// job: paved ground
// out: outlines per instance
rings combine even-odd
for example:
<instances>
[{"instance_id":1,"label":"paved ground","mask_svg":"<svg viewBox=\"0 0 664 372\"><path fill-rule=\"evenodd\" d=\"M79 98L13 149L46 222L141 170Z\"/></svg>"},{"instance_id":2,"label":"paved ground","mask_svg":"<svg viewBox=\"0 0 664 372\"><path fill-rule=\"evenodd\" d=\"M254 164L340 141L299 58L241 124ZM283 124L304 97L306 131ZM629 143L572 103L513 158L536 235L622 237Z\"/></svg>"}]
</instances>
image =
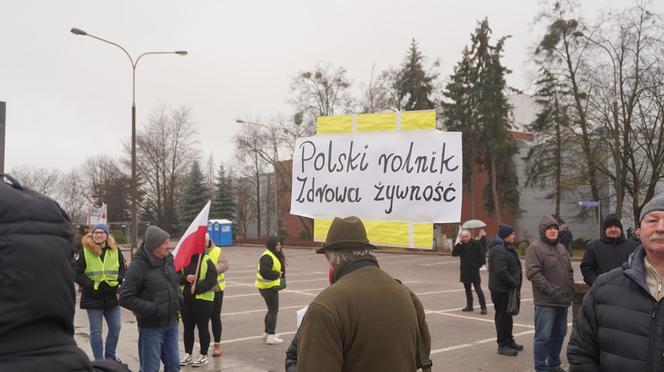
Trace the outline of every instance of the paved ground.
<instances>
[{"instance_id":1,"label":"paved ground","mask_svg":"<svg viewBox=\"0 0 664 372\"><path fill-rule=\"evenodd\" d=\"M509 357L496 354L495 331L492 305L489 305L489 314L480 316L478 308L474 313L460 312L461 307L465 306L465 297L462 284L458 282L458 259L450 256L378 253L377 257L382 268L416 292L427 310L427 319L432 335L432 358L435 371L532 371L533 304L530 282L523 283L521 313L514 319L514 334L518 342L525 345L525 350L516 357ZM280 292L280 309L276 331L286 340L283 345L265 345L262 339L265 304L253 285L256 266L262 247L225 247L224 252L230 262L222 312L223 333L222 338L224 356L210 359L210 364L201 368L186 367L182 370L223 371L283 371L285 351L296 329L296 311L309 303L327 284L327 265L323 257L307 249L287 249L288 266L287 270L288 288ZM130 312L123 309L123 327L118 348L118 357L129 364L131 370L138 371L137 339L138 335L134 318ZM88 324L85 312L77 309L75 322L77 343L91 356L88 338ZM487 272L482 272L482 282L486 297L490 301ZM562 355L563 367L567 365L564 346ZM581 279L577 263L575 273L577 280ZM195 345L194 354L199 352Z\"/></svg>"}]
</instances>

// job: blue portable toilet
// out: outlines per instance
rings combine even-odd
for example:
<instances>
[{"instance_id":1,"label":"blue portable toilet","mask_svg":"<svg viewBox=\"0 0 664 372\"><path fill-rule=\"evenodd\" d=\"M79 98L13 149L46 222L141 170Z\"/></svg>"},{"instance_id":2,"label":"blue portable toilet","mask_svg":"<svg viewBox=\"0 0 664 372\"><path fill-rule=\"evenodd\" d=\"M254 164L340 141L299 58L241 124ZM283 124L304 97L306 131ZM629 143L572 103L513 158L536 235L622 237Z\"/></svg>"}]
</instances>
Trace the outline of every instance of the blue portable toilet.
<instances>
[{"instance_id":1,"label":"blue portable toilet","mask_svg":"<svg viewBox=\"0 0 664 372\"><path fill-rule=\"evenodd\" d=\"M207 229L211 239L215 244L217 246L232 246L232 221L225 219L210 219L208 223Z\"/></svg>"}]
</instances>

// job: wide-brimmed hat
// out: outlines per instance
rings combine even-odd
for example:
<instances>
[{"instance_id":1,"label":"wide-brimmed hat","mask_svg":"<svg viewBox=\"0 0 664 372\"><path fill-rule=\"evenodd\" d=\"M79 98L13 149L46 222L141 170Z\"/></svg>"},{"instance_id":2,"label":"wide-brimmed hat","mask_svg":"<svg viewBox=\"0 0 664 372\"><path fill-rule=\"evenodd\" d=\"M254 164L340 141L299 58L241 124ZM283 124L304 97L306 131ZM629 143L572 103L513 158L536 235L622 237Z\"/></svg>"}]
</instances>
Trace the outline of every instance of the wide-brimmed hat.
<instances>
[{"instance_id":1,"label":"wide-brimmed hat","mask_svg":"<svg viewBox=\"0 0 664 372\"><path fill-rule=\"evenodd\" d=\"M335 217L328 231L325 243L315 252L321 254L333 250L359 248L366 248L373 249L376 247L370 243L368 239L365 227L361 219L355 216L343 218Z\"/></svg>"}]
</instances>

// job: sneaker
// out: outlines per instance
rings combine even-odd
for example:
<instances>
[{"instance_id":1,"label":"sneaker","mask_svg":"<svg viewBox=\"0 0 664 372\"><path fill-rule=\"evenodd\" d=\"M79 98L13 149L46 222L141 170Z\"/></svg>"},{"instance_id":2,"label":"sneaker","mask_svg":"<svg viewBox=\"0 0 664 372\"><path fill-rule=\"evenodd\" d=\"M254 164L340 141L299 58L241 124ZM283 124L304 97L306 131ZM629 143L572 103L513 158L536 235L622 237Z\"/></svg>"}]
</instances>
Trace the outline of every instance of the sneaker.
<instances>
[{"instance_id":1,"label":"sneaker","mask_svg":"<svg viewBox=\"0 0 664 372\"><path fill-rule=\"evenodd\" d=\"M192 366L193 367L199 367L208 363L208 357L205 355L200 355L193 361Z\"/></svg>"},{"instance_id":2,"label":"sneaker","mask_svg":"<svg viewBox=\"0 0 664 372\"><path fill-rule=\"evenodd\" d=\"M517 351L522 351L524 348L524 346L520 344L518 344L513 340L511 340L508 346L513 349Z\"/></svg>"},{"instance_id":3,"label":"sneaker","mask_svg":"<svg viewBox=\"0 0 664 372\"><path fill-rule=\"evenodd\" d=\"M193 360L191 355L189 354L185 354L183 358L180 361L180 366L185 366L191 364Z\"/></svg>"},{"instance_id":4,"label":"sneaker","mask_svg":"<svg viewBox=\"0 0 664 372\"><path fill-rule=\"evenodd\" d=\"M219 343L214 343L213 352L213 357L219 357L222 355L221 344Z\"/></svg>"},{"instance_id":5,"label":"sneaker","mask_svg":"<svg viewBox=\"0 0 664 372\"><path fill-rule=\"evenodd\" d=\"M487 308L485 307L483 308L481 308L481 312L479 312L483 315L486 315L487 313Z\"/></svg>"},{"instance_id":6,"label":"sneaker","mask_svg":"<svg viewBox=\"0 0 664 372\"><path fill-rule=\"evenodd\" d=\"M262 336L262 339L265 339L263 340L267 339L268 335L267 331L266 333L265 331Z\"/></svg>"},{"instance_id":7,"label":"sneaker","mask_svg":"<svg viewBox=\"0 0 664 372\"><path fill-rule=\"evenodd\" d=\"M472 312L474 311L473 307L469 307L467 306L461 310L464 312Z\"/></svg>"},{"instance_id":8,"label":"sneaker","mask_svg":"<svg viewBox=\"0 0 664 372\"><path fill-rule=\"evenodd\" d=\"M517 356L518 352L517 350L511 348L511 347L507 345L505 346L499 346L496 353L509 356Z\"/></svg>"},{"instance_id":9,"label":"sneaker","mask_svg":"<svg viewBox=\"0 0 664 372\"><path fill-rule=\"evenodd\" d=\"M266 344L279 344L283 343L284 340L278 337L277 335L273 334L269 334L266 339Z\"/></svg>"}]
</instances>

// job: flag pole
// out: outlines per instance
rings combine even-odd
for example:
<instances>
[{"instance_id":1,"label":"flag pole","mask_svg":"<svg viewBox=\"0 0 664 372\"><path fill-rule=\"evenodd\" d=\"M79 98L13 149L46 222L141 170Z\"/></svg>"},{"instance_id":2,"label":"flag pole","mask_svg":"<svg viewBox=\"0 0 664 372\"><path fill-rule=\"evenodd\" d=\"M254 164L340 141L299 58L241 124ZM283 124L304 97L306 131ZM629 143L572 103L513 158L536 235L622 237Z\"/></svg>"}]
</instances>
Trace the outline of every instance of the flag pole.
<instances>
[{"instance_id":1,"label":"flag pole","mask_svg":"<svg viewBox=\"0 0 664 372\"><path fill-rule=\"evenodd\" d=\"M198 262L196 266L195 279L194 283L192 283L191 288L191 294L193 295L195 291L196 283L197 283L200 266L203 253L200 253L198 258Z\"/></svg>"}]
</instances>

